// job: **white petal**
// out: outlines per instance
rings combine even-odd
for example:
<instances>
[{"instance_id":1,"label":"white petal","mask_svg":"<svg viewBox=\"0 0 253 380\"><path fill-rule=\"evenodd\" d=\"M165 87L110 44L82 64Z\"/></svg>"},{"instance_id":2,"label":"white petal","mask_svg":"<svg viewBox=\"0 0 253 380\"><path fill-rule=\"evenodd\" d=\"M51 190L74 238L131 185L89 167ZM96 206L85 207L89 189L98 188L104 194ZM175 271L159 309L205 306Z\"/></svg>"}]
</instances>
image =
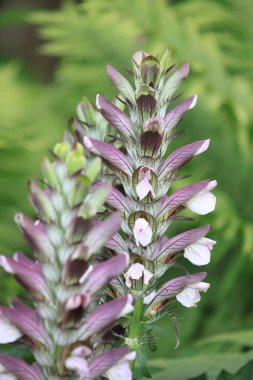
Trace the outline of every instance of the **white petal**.
<instances>
[{"instance_id":1,"label":"white petal","mask_svg":"<svg viewBox=\"0 0 253 380\"><path fill-rule=\"evenodd\" d=\"M131 279L138 280L142 277L144 271L144 267L143 265L139 263L134 263L136 264L131 265L127 272Z\"/></svg>"},{"instance_id":2,"label":"white petal","mask_svg":"<svg viewBox=\"0 0 253 380\"><path fill-rule=\"evenodd\" d=\"M92 350L89 347L85 346L78 346L78 347L74 349L71 353L71 356L79 356L84 357L92 354Z\"/></svg>"},{"instance_id":3,"label":"white petal","mask_svg":"<svg viewBox=\"0 0 253 380\"><path fill-rule=\"evenodd\" d=\"M5 256L1 255L0 258L0 266L2 266L5 271L9 273L12 273L13 275L14 272L12 268L9 264L7 258Z\"/></svg>"},{"instance_id":4,"label":"white petal","mask_svg":"<svg viewBox=\"0 0 253 380\"><path fill-rule=\"evenodd\" d=\"M131 288L132 283L131 280L130 276L126 273L124 276L126 280L125 282L127 287L130 288Z\"/></svg>"},{"instance_id":5,"label":"white petal","mask_svg":"<svg viewBox=\"0 0 253 380\"><path fill-rule=\"evenodd\" d=\"M196 303L200 301L200 296L198 290L187 286L183 291L176 296L176 298L183 306L188 307L192 307L196 305Z\"/></svg>"},{"instance_id":6,"label":"white petal","mask_svg":"<svg viewBox=\"0 0 253 380\"><path fill-rule=\"evenodd\" d=\"M133 299L132 295L130 294L128 294L128 301L127 303L121 312L118 317L119 318L125 315L130 313L134 310L134 306L132 305Z\"/></svg>"},{"instance_id":7,"label":"white petal","mask_svg":"<svg viewBox=\"0 0 253 380\"><path fill-rule=\"evenodd\" d=\"M153 274L148 270L144 268L144 284L147 285L148 285L148 284L150 280L153 276Z\"/></svg>"},{"instance_id":8,"label":"white petal","mask_svg":"<svg viewBox=\"0 0 253 380\"><path fill-rule=\"evenodd\" d=\"M70 297L67 301L65 306L67 310L71 310L76 309L81 305L82 299L80 295L77 295Z\"/></svg>"},{"instance_id":9,"label":"white petal","mask_svg":"<svg viewBox=\"0 0 253 380\"><path fill-rule=\"evenodd\" d=\"M154 291L152 292L148 295L144 297L144 301L143 301L145 305L146 305L150 304L155 297L156 296L156 292Z\"/></svg>"},{"instance_id":10,"label":"white petal","mask_svg":"<svg viewBox=\"0 0 253 380\"><path fill-rule=\"evenodd\" d=\"M144 247L150 243L152 239L152 230L147 221L143 218L140 218L135 221L134 232L134 236L137 246L140 244Z\"/></svg>"},{"instance_id":11,"label":"white petal","mask_svg":"<svg viewBox=\"0 0 253 380\"><path fill-rule=\"evenodd\" d=\"M96 97L96 106L100 111L101 109L100 103L99 100L99 96L101 95L97 94Z\"/></svg>"},{"instance_id":12,"label":"white petal","mask_svg":"<svg viewBox=\"0 0 253 380\"><path fill-rule=\"evenodd\" d=\"M144 199L148 194L150 191L154 197L154 191L152 186L147 179L148 178L144 178L137 184L136 188L136 192L140 200Z\"/></svg>"},{"instance_id":13,"label":"white petal","mask_svg":"<svg viewBox=\"0 0 253 380\"><path fill-rule=\"evenodd\" d=\"M214 189L217 185L217 181L215 180L213 180L209 182L206 188L206 191L210 191Z\"/></svg>"},{"instance_id":14,"label":"white petal","mask_svg":"<svg viewBox=\"0 0 253 380\"><path fill-rule=\"evenodd\" d=\"M132 373L128 362L123 362L125 363L119 363L114 366L107 371L106 373L106 377L110 380L117 380L121 379L128 380L132 380Z\"/></svg>"},{"instance_id":15,"label":"white petal","mask_svg":"<svg viewBox=\"0 0 253 380\"><path fill-rule=\"evenodd\" d=\"M85 359L79 356L71 356L65 361L65 365L67 369L73 370L79 374L81 376L89 377L89 369L87 363Z\"/></svg>"},{"instance_id":16,"label":"white petal","mask_svg":"<svg viewBox=\"0 0 253 380\"><path fill-rule=\"evenodd\" d=\"M203 282L200 282L190 285L190 287L197 290L197 291L201 291L205 292L210 288L210 284L208 283Z\"/></svg>"},{"instance_id":17,"label":"white petal","mask_svg":"<svg viewBox=\"0 0 253 380\"><path fill-rule=\"evenodd\" d=\"M11 324L5 319L0 314L0 344L3 344L15 342L17 340L23 335L15 326Z\"/></svg>"},{"instance_id":18,"label":"white petal","mask_svg":"<svg viewBox=\"0 0 253 380\"><path fill-rule=\"evenodd\" d=\"M124 276L126 279L126 286L130 288L132 284L132 280L136 280L140 279L143 275L144 270L144 266L143 265L139 263L135 263L130 267Z\"/></svg>"},{"instance_id":19,"label":"white petal","mask_svg":"<svg viewBox=\"0 0 253 380\"><path fill-rule=\"evenodd\" d=\"M198 96L196 95L194 95L192 102L189 107L189 110L194 108L197 102L197 100Z\"/></svg>"},{"instance_id":20,"label":"white petal","mask_svg":"<svg viewBox=\"0 0 253 380\"><path fill-rule=\"evenodd\" d=\"M86 136L83 138L83 142L86 148L89 150L93 148L93 145L90 139Z\"/></svg>"},{"instance_id":21,"label":"white petal","mask_svg":"<svg viewBox=\"0 0 253 380\"><path fill-rule=\"evenodd\" d=\"M184 253L184 257L186 258L195 265L197 265L199 266L208 264L210 261L211 254L210 253L210 249L205 245L197 243L194 243L185 249Z\"/></svg>"},{"instance_id":22,"label":"white petal","mask_svg":"<svg viewBox=\"0 0 253 380\"><path fill-rule=\"evenodd\" d=\"M201 244L205 244L211 251L213 247L216 243L217 242L213 240L205 237L202 238L198 240L200 241L197 241Z\"/></svg>"},{"instance_id":23,"label":"white petal","mask_svg":"<svg viewBox=\"0 0 253 380\"><path fill-rule=\"evenodd\" d=\"M189 200L186 204L186 207L190 210L200 215L205 215L211 212L215 209L216 202L216 198L212 193L208 192L204 193L200 193L195 196Z\"/></svg>"},{"instance_id":24,"label":"white petal","mask_svg":"<svg viewBox=\"0 0 253 380\"><path fill-rule=\"evenodd\" d=\"M206 139L199 149L195 152L194 156L198 155L204 152L208 149L210 143L210 139L207 140Z\"/></svg>"},{"instance_id":25,"label":"white petal","mask_svg":"<svg viewBox=\"0 0 253 380\"><path fill-rule=\"evenodd\" d=\"M145 247L151 242L152 238L152 230L150 226L149 226L143 231L142 232L140 236L140 240L139 238L140 244L144 247Z\"/></svg>"},{"instance_id":26,"label":"white petal","mask_svg":"<svg viewBox=\"0 0 253 380\"><path fill-rule=\"evenodd\" d=\"M14 375L5 371L7 370L1 365L0 366L0 380L18 380L18 378Z\"/></svg>"}]
</instances>

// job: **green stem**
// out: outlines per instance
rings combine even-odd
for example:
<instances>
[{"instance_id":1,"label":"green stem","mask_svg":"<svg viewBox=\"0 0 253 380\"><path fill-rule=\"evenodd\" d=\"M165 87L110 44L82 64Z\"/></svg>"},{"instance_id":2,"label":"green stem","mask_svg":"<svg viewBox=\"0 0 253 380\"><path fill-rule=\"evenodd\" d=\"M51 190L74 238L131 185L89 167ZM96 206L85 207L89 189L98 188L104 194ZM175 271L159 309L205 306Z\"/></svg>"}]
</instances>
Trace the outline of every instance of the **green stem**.
<instances>
[{"instance_id":1,"label":"green stem","mask_svg":"<svg viewBox=\"0 0 253 380\"><path fill-rule=\"evenodd\" d=\"M136 302L134 310L130 324L129 328L129 332L128 337L131 339L137 339L141 332L141 325L143 309L143 300L142 298ZM131 367L132 371L134 370L135 362L136 361L132 361L131 363ZM136 343L136 347L132 347L135 349L135 348L138 349L137 345Z\"/></svg>"}]
</instances>

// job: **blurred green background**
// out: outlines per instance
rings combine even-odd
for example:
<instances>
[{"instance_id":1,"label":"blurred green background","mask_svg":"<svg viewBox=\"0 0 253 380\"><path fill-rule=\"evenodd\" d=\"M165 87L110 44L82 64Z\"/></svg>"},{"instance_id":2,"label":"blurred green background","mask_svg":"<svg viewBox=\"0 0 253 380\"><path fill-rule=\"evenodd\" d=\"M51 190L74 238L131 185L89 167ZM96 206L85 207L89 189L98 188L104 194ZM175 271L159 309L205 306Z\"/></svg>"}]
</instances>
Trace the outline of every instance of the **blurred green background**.
<instances>
[{"instance_id":1,"label":"blurred green background","mask_svg":"<svg viewBox=\"0 0 253 380\"><path fill-rule=\"evenodd\" d=\"M178 146L196 139L211 138L212 142L210 149L205 155L194 160L181 172L194 173L193 180L218 179L216 194L218 199L216 213L200 218L188 228L211 222L213 227L210 237L219 241L213 252L212 262L208 267L208 280L212 286L196 309L187 310L178 307L177 313L182 325L182 345L174 352L175 338L169 322L164 320L156 331L159 341L157 356L170 357L192 353L199 339L214 334L253 328L253 298L252 294L253 272L253 111L253 0L166 0L35 0L1 0L0 5L0 227L0 252L10 254L14 251L27 249L13 219L17 211L32 213L27 198L26 180L32 177L39 178L40 163L50 147L61 138L71 116L75 114L76 105L82 96L87 96L94 102L97 91L111 99L116 95L106 74L105 65L110 63L118 68L130 65L130 58L134 51L143 49L155 54L162 54L167 47L172 49L174 62L178 65L188 61L191 66L191 74L182 87L183 97L198 93L199 99L198 106L187 115L181 127L189 131L169 149L173 150ZM215 351L247 351L253 346L253 335L247 335L239 343L216 343ZM14 281L1 272L0 303L7 303L17 291ZM187 225L178 225L176 229L186 229ZM198 269L191 267L192 273Z\"/></svg>"}]
</instances>

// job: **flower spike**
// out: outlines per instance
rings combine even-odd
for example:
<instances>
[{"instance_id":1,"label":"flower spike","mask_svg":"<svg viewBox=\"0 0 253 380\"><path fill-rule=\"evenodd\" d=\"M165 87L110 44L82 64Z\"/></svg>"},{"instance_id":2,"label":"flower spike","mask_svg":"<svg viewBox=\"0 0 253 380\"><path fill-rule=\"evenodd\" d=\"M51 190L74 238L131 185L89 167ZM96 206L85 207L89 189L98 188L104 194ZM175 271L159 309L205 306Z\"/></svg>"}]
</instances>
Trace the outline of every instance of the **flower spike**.
<instances>
[{"instance_id":1,"label":"flower spike","mask_svg":"<svg viewBox=\"0 0 253 380\"><path fill-rule=\"evenodd\" d=\"M0 354L0 378L31 380L45 380L49 378L75 378L80 376L84 379L96 379L97 373L94 368L94 361L99 358L105 362L100 369L98 376L106 376L111 379L118 370L125 370L129 379L132 379L129 364L134 355L128 350L112 351L104 338L105 333L110 334L113 327L133 311L133 298L130 294L111 298L106 290L110 282L116 278L122 276L129 263L129 257L127 252L108 254L103 246L116 235L121 223L121 215L117 211L99 221L96 216L112 189L111 185L107 183L101 185L94 190L93 178L98 174L91 172L98 170L93 160L87 160L83 147L75 141L67 139L61 144L57 144L54 150L55 158L53 162L46 161L43 167L45 189L41 189L34 182L30 181L31 201L37 212L37 221L33 221L21 214L17 215L16 220L33 251L33 260L21 253L17 253L11 258L0 255L0 265L5 271L14 275L19 283L29 292L29 300L34 307L15 299L10 307L0 306L0 344L11 343L21 339L32 350L36 362L31 366L16 358ZM104 357L100 354L105 350Z\"/></svg>"},{"instance_id":2,"label":"flower spike","mask_svg":"<svg viewBox=\"0 0 253 380\"><path fill-rule=\"evenodd\" d=\"M161 59L146 52L138 51L132 57L133 67L132 76L134 80L131 84L116 70L109 65L106 70L119 93L119 98L125 106L124 112L102 96L98 96L97 103L102 116L116 131L116 146L93 139L84 139L85 146L92 152L102 157L108 168L107 173L113 173L114 187L107 199L108 210L116 209L121 213L122 219L121 229L107 244L107 248L119 253L128 252L130 256L129 265L124 274L124 281L121 277L111 283L112 291L122 295L130 292L134 297L135 311L132 317L132 324L136 325L135 315L139 315L139 325L146 319L165 315L167 305L176 300L186 307L195 306L200 299L199 293L208 289L209 284L203 283L205 273L183 276L165 283L159 290L159 283L170 268L179 258L183 262L188 259L192 264L199 266L208 264L215 241L206 237L211 226L196 228L169 238L164 235L171 224L176 220L190 219L182 214L186 210L204 216L215 209L216 199L212 191L217 185L216 181L203 180L172 192L170 187L176 179L185 177L176 175L192 158L208 150L210 139L205 139L191 143L173 151L171 144L175 136L175 130L182 119L198 103L196 94L176 104L176 92L182 81L189 75L189 64L184 64L171 75L170 73L174 66L170 65L171 53L167 50ZM129 323L128 338L137 338L135 330ZM139 305L142 299L146 305Z\"/></svg>"}]
</instances>

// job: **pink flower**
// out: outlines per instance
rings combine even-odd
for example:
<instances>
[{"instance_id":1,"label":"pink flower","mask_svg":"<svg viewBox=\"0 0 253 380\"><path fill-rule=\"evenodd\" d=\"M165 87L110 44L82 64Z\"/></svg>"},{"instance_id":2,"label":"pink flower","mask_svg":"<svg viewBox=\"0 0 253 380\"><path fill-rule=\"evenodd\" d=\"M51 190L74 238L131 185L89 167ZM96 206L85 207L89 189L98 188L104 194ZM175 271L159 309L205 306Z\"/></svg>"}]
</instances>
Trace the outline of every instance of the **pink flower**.
<instances>
[{"instance_id":1,"label":"pink flower","mask_svg":"<svg viewBox=\"0 0 253 380\"><path fill-rule=\"evenodd\" d=\"M67 301L65 305L66 310L74 310L80 307L84 308L84 309L89 305L91 298L89 294L87 293L83 294L78 294L70 297Z\"/></svg>"},{"instance_id":2,"label":"pink flower","mask_svg":"<svg viewBox=\"0 0 253 380\"><path fill-rule=\"evenodd\" d=\"M148 285L149 281L153 275L151 272L146 269L143 265L139 263L136 263L132 265L131 266L128 270L124 276L126 279L126 284L129 289L132 285L132 280L138 280L142 278L143 276L143 281L144 285Z\"/></svg>"},{"instance_id":3,"label":"pink flower","mask_svg":"<svg viewBox=\"0 0 253 380\"><path fill-rule=\"evenodd\" d=\"M203 237L197 241L185 248L184 253L184 257L194 264L199 266L208 264L210 261L211 251L213 247L216 243L216 241Z\"/></svg>"},{"instance_id":4,"label":"pink flower","mask_svg":"<svg viewBox=\"0 0 253 380\"><path fill-rule=\"evenodd\" d=\"M209 289L210 285L209 283L202 282L198 282L196 283L190 284L186 286L183 290L183 291L176 295L176 299L184 306L187 307L191 307L196 306L196 303L200 301L201 298L199 293L200 291L205 292Z\"/></svg>"},{"instance_id":5,"label":"pink flower","mask_svg":"<svg viewBox=\"0 0 253 380\"><path fill-rule=\"evenodd\" d=\"M96 379L102 375L109 380L116 380L121 379L128 380L132 380L132 374L130 369L129 362L135 360L136 354L135 352L129 352L128 346L123 346L101 354L96 357L89 362L90 379Z\"/></svg>"},{"instance_id":6,"label":"pink flower","mask_svg":"<svg viewBox=\"0 0 253 380\"><path fill-rule=\"evenodd\" d=\"M71 352L71 356L65 361L65 367L78 373L80 376L85 377L89 377L89 371L88 364L85 358L86 356L91 355L92 351L87 347L85 346L79 346Z\"/></svg>"},{"instance_id":7,"label":"pink flower","mask_svg":"<svg viewBox=\"0 0 253 380\"><path fill-rule=\"evenodd\" d=\"M15 325L8 321L7 317L6 319L0 312L0 344L10 343L14 342L20 338L23 334Z\"/></svg>"},{"instance_id":8,"label":"pink flower","mask_svg":"<svg viewBox=\"0 0 253 380\"><path fill-rule=\"evenodd\" d=\"M129 365L129 361L133 361L136 357L136 353L134 352L130 352L127 354L119 361L112 367L106 372L106 377L110 380L124 379L125 380L132 380L132 373Z\"/></svg>"},{"instance_id":9,"label":"pink flower","mask_svg":"<svg viewBox=\"0 0 253 380\"><path fill-rule=\"evenodd\" d=\"M215 209L216 202L216 198L211 192L211 190L217 186L217 182L215 180L209 182L206 187L194 196L186 203L186 207L190 210L196 213L201 215L205 215L211 212Z\"/></svg>"},{"instance_id":10,"label":"pink flower","mask_svg":"<svg viewBox=\"0 0 253 380\"><path fill-rule=\"evenodd\" d=\"M150 169L147 167L142 167L139 172L139 179L140 179L136 187L136 191L138 196L140 200L144 199L147 195L151 192L151 193L153 197L155 196L153 187L152 186L149 181L150 177Z\"/></svg>"},{"instance_id":11,"label":"pink flower","mask_svg":"<svg viewBox=\"0 0 253 380\"><path fill-rule=\"evenodd\" d=\"M151 242L152 236L152 230L148 222L143 218L139 218L135 221L134 230L134 236L136 243L137 246L141 245L140 244L144 247L145 247Z\"/></svg>"}]
</instances>

